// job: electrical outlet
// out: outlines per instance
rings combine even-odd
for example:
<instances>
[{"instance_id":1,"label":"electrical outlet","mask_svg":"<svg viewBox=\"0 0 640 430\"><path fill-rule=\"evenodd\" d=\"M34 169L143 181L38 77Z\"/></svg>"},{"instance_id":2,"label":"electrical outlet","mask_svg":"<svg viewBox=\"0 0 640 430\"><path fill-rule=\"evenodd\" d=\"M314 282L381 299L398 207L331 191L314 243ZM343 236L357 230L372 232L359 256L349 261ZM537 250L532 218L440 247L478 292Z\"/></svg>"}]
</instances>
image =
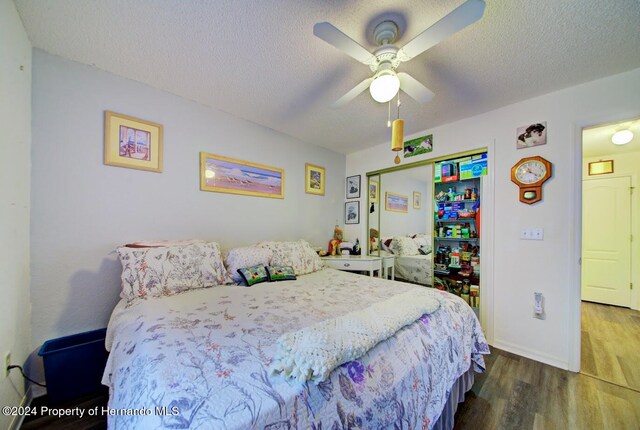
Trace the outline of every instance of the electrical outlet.
<instances>
[{"instance_id":1,"label":"electrical outlet","mask_svg":"<svg viewBox=\"0 0 640 430\"><path fill-rule=\"evenodd\" d=\"M11 364L11 352L7 352L5 356L5 376L6 378L9 374L9 369L8 369Z\"/></svg>"}]
</instances>

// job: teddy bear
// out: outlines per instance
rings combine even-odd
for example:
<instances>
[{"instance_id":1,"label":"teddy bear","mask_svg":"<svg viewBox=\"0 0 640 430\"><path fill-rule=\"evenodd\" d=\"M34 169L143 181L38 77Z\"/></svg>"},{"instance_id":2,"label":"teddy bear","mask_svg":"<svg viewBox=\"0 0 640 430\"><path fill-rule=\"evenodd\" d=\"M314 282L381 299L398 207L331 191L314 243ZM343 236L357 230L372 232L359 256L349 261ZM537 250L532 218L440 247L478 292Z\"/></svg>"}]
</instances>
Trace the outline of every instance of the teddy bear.
<instances>
[{"instance_id":1,"label":"teddy bear","mask_svg":"<svg viewBox=\"0 0 640 430\"><path fill-rule=\"evenodd\" d=\"M343 231L336 225L334 229L334 236L332 240L330 240L328 248L328 254L333 256L334 255L340 255L340 245L342 241L343 237Z\"/></svg>"}]
</instances>

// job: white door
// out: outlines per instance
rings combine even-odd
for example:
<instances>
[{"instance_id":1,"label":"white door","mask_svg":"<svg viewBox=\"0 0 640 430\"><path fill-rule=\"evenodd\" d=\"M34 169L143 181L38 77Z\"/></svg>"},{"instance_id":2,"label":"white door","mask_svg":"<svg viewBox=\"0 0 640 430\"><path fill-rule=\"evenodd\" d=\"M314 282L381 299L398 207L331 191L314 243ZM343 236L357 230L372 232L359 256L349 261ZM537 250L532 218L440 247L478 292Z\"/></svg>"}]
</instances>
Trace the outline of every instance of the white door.
<instances>
[{"instance_id":1,"label":"white door","mask_svg":"<svg viewBox=\"0 0 640 430\"><path fill-rule=\"evenodd\" d=\"M629 177L616 177L618 178L592 179L583 181L582 238L582 299L600 303L630 307L631 257L631 183Z\"/></svg>"}]
</instances>

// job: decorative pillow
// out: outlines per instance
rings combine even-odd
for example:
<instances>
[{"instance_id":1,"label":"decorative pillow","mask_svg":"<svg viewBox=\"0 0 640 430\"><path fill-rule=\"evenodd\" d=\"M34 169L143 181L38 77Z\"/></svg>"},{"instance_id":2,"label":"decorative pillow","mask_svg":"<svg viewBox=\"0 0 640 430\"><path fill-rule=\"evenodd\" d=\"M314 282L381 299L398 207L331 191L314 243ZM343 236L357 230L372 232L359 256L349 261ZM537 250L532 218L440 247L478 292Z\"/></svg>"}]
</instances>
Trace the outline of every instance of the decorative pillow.
<instances>
[{"instance_id":1,"label":"decorative pillow","mask_svg":"<svg viewBox=\"0 0 640 430\"><path fill-rule=\"evenodd\" d=\"M214 242L199 242L186 245L181 245L166 247L144 248L135 248L121 247L117 250L123 269L121 276L122 288L120 296L129 301L139 298L145 299L151 297L171 295L187 290L222 285L231 281L222 261L219 245Z\"/></svg>"},{"instance_id":2,"label":"decorative pillow","mask_svg":"<svg viewBox=\"0 0 640 430\"><path fill-rule=\"evenodd\" d=\"M400 256L404 256L419 255L418 246L414 240L409 237L399 236L395 236L391 242L390 247L391 251L395 254Z\"/></svg>"},{"instance_id":3,"label":"decorative pillow","mask_svg":"<svg viewBox=\"0 0 640 430\"><path fill-rule=\"evenodd\" d=\"M238 269L237 271L245 282L247 286L251 286L262 282L269 281L269 276L266 269L264 265L257 265L252 267Z\"/></svg>"},{"instance_id":4,"label":"decorative pillow","mask_svg":"<svg viewBox=\"0 0 640 430\"><path fill-rule=\"evenodd\" d=\"M238 269L251 267L259 265L265 266L270 265L272 253L270 249L259 246L250 246L231 249L225 257L224 262L229 274L234 282L242 282L242 277L238 271Z\"/></svg>"},{"instance_id":5,"label":"decorative pillow","mask_svg":"<svg viewBox=\"0 0 640 430\"><path fill-rule=\"evenodd\" d=\"M260 246L270 249L272 253L271 265L276 266L292 266L296 275L301 275L314 272L322 269L324 265L317 253L306 240L297 240L299 241L275 242L261 242Z\"/></svg>"},{"instance_id":6,"label":"decorative pillow","mask_svg":"<svg viewBox=\"0 0 640 430\"><path fill-rule=\"evenodd\" d=\"M430 244L427 240L427 238L423 236L416 236L413 240L419 248L425 246L429 246Z\"/></svg>"},{"instance_id":7,"label":"decorative pillow","mask_svg":"<svg viewBox=\"0 0 640 430\"><path fill-rule=\"evenodd\" d=\"M432 251L432 247L430 246L421 246L419 249L419 253L423 255L427 255L431 253Z\"/></svg>"},{"instance_id":8,"label":"decorative pillow","mask_svg":"<svg viewBox=\"0 0 640 430\"><path fill-rule=\"evenodd\" d=\"M394 238L382 238L380 243L381 245L381 249L386 251L389 252L393 253L393 252L390 247L389 247L393 239Z\"/></svg>"},{"instance_id":9,"label":"decorative pillow","mask_svg":"<svg viewBox=\"0 0 640 430\"><path fill-rule=\"evenodd\" d=\"M291 266L268 266L267 269L270 283L271 282L289 280L297 280L294 270Z\"/></svg>"}]
</instances>

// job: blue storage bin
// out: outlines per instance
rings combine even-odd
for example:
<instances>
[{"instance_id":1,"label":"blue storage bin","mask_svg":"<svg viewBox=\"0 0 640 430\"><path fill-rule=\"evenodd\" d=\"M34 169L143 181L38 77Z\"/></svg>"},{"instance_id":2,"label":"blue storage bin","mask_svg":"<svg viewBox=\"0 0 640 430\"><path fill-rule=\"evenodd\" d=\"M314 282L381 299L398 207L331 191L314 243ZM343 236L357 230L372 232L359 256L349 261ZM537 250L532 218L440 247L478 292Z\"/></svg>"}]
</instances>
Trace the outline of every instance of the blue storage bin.
<instances>
[{"instance_id":1,"label":"blue storage bin","mask_svg":"<svg viewBox=\"0 0 640 430\"><path fill-rule=\"evenodd\" d=\"M108 356L105 345L106 328L77 334L46 341L39 350L39 354L43 359L46 384L49 403L56 404L88 394L93 393L105 388L101 383L102 377Z\"/></svg>"}]
</instances>

